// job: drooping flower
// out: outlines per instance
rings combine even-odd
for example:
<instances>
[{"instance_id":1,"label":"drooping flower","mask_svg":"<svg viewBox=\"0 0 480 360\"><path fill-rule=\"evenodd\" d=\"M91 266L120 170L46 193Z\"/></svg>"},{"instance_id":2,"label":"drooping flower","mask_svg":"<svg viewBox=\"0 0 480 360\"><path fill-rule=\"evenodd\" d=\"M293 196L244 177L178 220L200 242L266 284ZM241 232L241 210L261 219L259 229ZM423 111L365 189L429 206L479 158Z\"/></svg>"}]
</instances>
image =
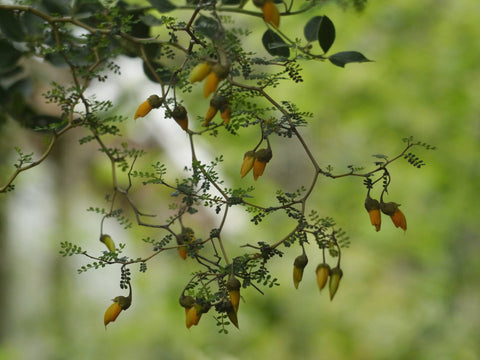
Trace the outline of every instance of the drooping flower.
<instances>
[{"instance_id":1,"label":"drooping flower","mask_svg":"<svg viewBox=\"0 0 480 360\"><path fill-rule=\"evenodd\" d=\"M206 78L204 85L204 98L208 98L211 93L215 92L221 80L225 79L228 75L229 71L229 67L225 65L220 64L216 64L212 66L211 71Z\"/></svg>"},{"instance_id":2,"label":"drooping flower","mask_svg":"<svg viewBox=\"0 0 480 360\"><path fill-rule=\"evenodd\" d=\"M188 117L186 109L181 105L177 105L172 112L172 116L174 119L180 126L184 131L188 131Z\"/></svg>"},{"instance_id":3,"label":"drooping flower","mask_svg":"<svg viewBox=\"0 0 480 360\"><path fill-rule=\"evenodd\" d=\"M115 250L115 245L113 240L110 236L106 234L102 234L100 238L100 241L105 244L109 251L113 253L115 253L116 249Z\"/></svg>"},{"instance_id":4,"label":"drooping flower","mask_svg":"<svg viewBox=\"0 0 480 360\"><path fill-rule=\"evenodd\" d=\"M304 269L308 263L308 259L305 253L303 253L303 254L296 257L294 261L293 274L293 280L295 288L298 289L299 284L301 281L303 277Z\"/></svg>"},{"instance_id":5,"label":"drooping flower","mask_svg":"<svg viewBox=\"0 0 480 360\"><path fill-rule=\"evenodd\" d=\"M320 291L324 288L327 282L330 275L331 270L329 265L325 263L322 263L317 266L316 270L316 274L317 284Z\"/></svg>"},{"instance_id":6,"label":"drooping flower","mask_svg":"<svg viewBox=\"0 0 480 360\"><path fill-rule=\"evenodd\" d=\"M147 100L140 104L135 113L134 117L135 121L138 117L143 117L147 115L153 108L157 108L161 106L163 102L163 99L156 95L151 95Z\"/></svg>"},{"instance_id":7,"label":"drooping flower","mask_svg":"<svg viewBox=\"0 0 480 360\"><path fill-rule=\"evenodd\" d=\"M239 280L234 276L231 276L227 282L226 287L229 292L229 295L230 301L236 313L238 311L240 299L240 292L241 284Z\"/></svg>"},{"instance_id":8,"label":"drooping flower","mask_svg":"<svg viewBox=\"0 0 480 360\"><path fill-rule=\"evenodd\" d=\"M122 310L126 310L130 307L131 303L131 292L128 297L122 296L118 296L113 299L113 303L108 307L104 315L104 322L105 328L110 322L114 322L119 315Z\"/></svg>"},{"instance_id":9,"label":"drooping flower","mask_svg":"<svg viewBox=\"0 0 480 360\"><path fill-rule=\"evenodd\" d=\"M278 9L273 0L254 0L253 2L255 6L256 6L262 9L263 17L265 21L265 22L269 23L275 27L276 28L280 27L279 26L280 18L280 14Z\"/></svg>"},{"instance_id":10,"label":"drooping flower","mask_svg":"<svg viewBox=\"0 0 480 360\"><path fill-rule=\"evenodd\" d=\"M338 266L330 270L330 279L329 286L330 300L334 300L333 299L338 289L340 281L343 276L343 272L340 268L339 266Z\"/></svg>"},{"instance_id":11,"label":"drooping flower","mask_svg":"<svg viewBox=\"0 0 480 360\"><path fill-rule=\"evenodd\" d=\"M380 204L378 200L374 199L372 199L368 194L367 197L365 201L365 207L369 214L370 219L371 223L375 228L377 232L380 230L381 226L381 217Z\"/></svg>"},{"instance_id":12,"label":"drooping flower","mask_svg":"<svg viewBox=\"0 0 480 360\"><path fill-rule=\"evenodd\" d=\"M253 167L255 159L255 152L251 150L249 151L247 151L244 155L244 157L240 172L241 177L243 178Z\"/></svg>"},{"instance_id":13,"label":"drooping flower","mask_svg":"<svg viewBox=\"0 0 480 360\"><path fill-rule=\"evenodd\" d=\"M262 148L264 149L257 150L255 153L255 158L253 166L253 170L254 180L257 180L259 176L261 176L263 173L267 163L271 160L272 156L272 152L270 148Z\"/></svg>"},{"instance_id":14,"label":"drooping flower","mask_svg":"<svg viewBox=\"0 0 480 360\"><path fill-rule=\"evenodd\" d=\"M190 83L192 83L202 81L207 77L211 70L211 65L207 62L202 62L198 64L192 69L192 70L190 74Z\"/></svg>"},{"instance_id":15,"label":"drooping flower","mask_svg":"<svg viewBox=\"0 0 480 360\"><path fill-rule=\"evenodd\" d=\"M397 228L399 227L406 231L407 227L406 219L403 213L399 208L400 204L398 204L394 202L386 202L388 203L381 202L380 204L381 210L382 212L391 217L392 221Z\"/></svg>"}]
</instances>

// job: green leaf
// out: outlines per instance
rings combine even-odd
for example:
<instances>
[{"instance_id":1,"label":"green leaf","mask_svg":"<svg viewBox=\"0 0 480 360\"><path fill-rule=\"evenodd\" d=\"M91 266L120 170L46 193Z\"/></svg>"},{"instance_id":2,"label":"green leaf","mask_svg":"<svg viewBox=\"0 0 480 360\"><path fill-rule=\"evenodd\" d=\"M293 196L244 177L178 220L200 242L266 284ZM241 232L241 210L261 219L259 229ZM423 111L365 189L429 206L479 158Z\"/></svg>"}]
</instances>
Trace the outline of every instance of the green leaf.
<instances>
[{"instance_id":1,"label":"green leaf","mask_svg":"<svg viewBox=\"0 0 480 360\"><path fill-rule=\"evenodd\" d=\"M262 42L265 48L270 55L274 56L278 56L288 58L290 55L290 50L288 44L286 44L280 36L272 30L268 29L264 34L262 38Z\"/></svg>"},{"instance_id":2,"label":"green leaf","mask_svg":"<svg viewBox=\"0 0 480 360\"><path fill-rule=\"evenodd\" d=\"M19 41L19 42L24 40L25 34L21 21L14 16L12 12L5 10L0 10L0 31L8 38L14 41Z\"/></svg>"},{"instance_id":3,"label":"green leaf","mask_svg":"<svg viewBox=\"0 0 480 360\"><path fill-rule=\"evenodd\" d=\"M173 73L167 68L162 64L157 62L151 62L152 66L154 69L156 73L161 80L161 81L165 83L169 83L172 81L172 77ZM143 66L143 68L144 72L149 79L154 82L158 82L156 78L149 68L144 61Z\"/></svg>"},{"instance_id":4,"label":"green leaf","mask_svg":"<svg viewBox=\"0 0 480 360\"><path fill-rule=\"evenodd\" d=\"M195 22L194 25L195 30L207 37L210 38L214 38L218 36L219 34L220 28L218 23L215 19L201 15L200 15Z\"/></svg>"},{"instance_id":5,"label":"green leaf","mask_svg":"<svg viewBox=\"0 0 480 360\"><path fill-rule=\"evenodd\" d=\"M167 0L148 0L150 4L160 12L162 13L166 13L176 9L176 6L171 3Z\"/></svg>"},{"instance_id":6,"label":"green leaf","mask_svg":"<svg viewBox=\"0 0 480 360\"><path fill-rule=\"evenodd\" d=\"M334 42L335 38L335 28L333 22L326 16L317 16L310 19L307 23L304 28L304 36L309 42L318 41L324 53L328 52L328 51Z\"/></svg>"},{"instance_id":7,"label":"green leaf","mask_svg":"<svg viewBox=\"0 0 480 360\"><path fill-rule=\"evenodd\" d=\"M346 64L354 62L371 62L372 60L367 59L364 55L359 52L355 51L343 51L345 52L340 52L332 55L328 58L332 64L333 64L340 67L344 67Z\"/></svg>"},{"instance_id":8,"label":"green leaf","mask_svg":"<svg viewBox=\"0 0 480 360\"><path fill-rule=\"evenodd\" d=\"M22 56L22 53L14 48L9 42L4 40L0 39L0 68L5 69L14 67L19 58Z\"/></svg>"}]
</instances>

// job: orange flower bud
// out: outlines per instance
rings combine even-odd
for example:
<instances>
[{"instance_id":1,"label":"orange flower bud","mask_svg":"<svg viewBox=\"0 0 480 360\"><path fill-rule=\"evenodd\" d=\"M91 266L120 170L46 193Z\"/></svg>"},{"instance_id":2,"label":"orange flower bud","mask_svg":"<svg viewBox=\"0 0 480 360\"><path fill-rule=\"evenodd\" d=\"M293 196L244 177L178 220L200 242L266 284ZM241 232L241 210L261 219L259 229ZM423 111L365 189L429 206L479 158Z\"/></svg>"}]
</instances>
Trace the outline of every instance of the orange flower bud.
<instances>
[{"instance_id":1,"label":"orange flower bud","mask_svg":"<svg viewBox=\"0 0 480 360\"><path fill-rule=\"evenodd\" d=\"M398 204L394 202L390 202L386 203L383 202L380 204L382 212L391 217L392 221L397 228L399 227L406 231L407 227L406 219L403 213L399 208L400 204Z\"/></svg>"},{"instance_id":2,"label":"orange flower bud","mask_svg":"<svg viewBox=\"0 0 480 360\"><path fill-rule=\"evenodd\" d=\"M369 196L368 195L365 201L365 207L369 214L371 223L375 227L377 232L380 230L381 224L381 219L380 204L378 200L374 199L373 199Z\"/></svg>"},{"instance_id":3,"label":"orange flower bud","mask_svg":"<svg viewBox=\"0 0 480 360\"><path fill-rule=\"evenodd\" d=\"M231 303L236 313L238 311L240 299L240 292L241 284L239 280L233 276L231 276L228 281L226 285L227 290L229 291L229 295Z\"/></svg>"},{"instance_id":4,"label":"orange flower bud","mask_svg":"<svg viewBox=\"0 0 480 360\"><path fill-rule=\"evenodd\" d=\"M263 173L267 163L271 160L272 156L272 152L270 148L265 148L259 150L255 152L255 160L253 166L253 170L254 180L257 180L259 176L261 176Z\"/></svg>"},{"instance_id":5,"label":"orange flower bud","mask_svg":"<svg viewBox=\"0 0 480 360\"><path fill-rule=\"evenodd\" d=\"M105 244L109 251L113 253L116 251L114 242L110 236L106 234L102 234L100 238L100 241Z\"/></svg>"},{"instance_id":6,"label":"orange flower bud","mask_svg":"<svg viewBox=\"0 0 480 360\"><path fill-rule=\"evenodd\" d=\"M230 118L231 112L229 107L226 107L221 113L221 117L224 121L225 124L228 124L230 122Z\"/></svg>"},{"instance_id":7,"label":"orange flower bud","mask_svg":"<svg viewBox=\"0 0 480 360\"><path fill-rule=\"evenodd\" d=\"M325 263L322 263L317 266L316 271L316 275L318 287L320 291L324 288L330 275L331 270L329 265Z\"/></svg>"},{"instance_id":8,"label":"orange flower bud","mask_svg":"<svg viewBox=\"0 0 480 360\"><path fill-rule=\"evenodd\" d=\"M210 105L207 111L203 125L203 126L207 126L209 123L215 116L218 110L218 109Z\"/></svg>"},{"instance_id":9,"label":"orange flower bud","mask_svg":"<svg viewBox=\"0 0 480 360\"><path fill-rule=\"evenodd\" d=\"M160 107L164 100L156 95L151 95L147 100L140 104L134 116L135 121L138 117L143 117L147 115L153 108L157 108Z\"/></svg>"},{"instance_id":10,"label":"orange flower bud","mask_svg":"<svg viewBox=\"0 0 480 360\"><path fill-rule=\"evenodd\" d=\"M207 98L211 93L215 92L217 88L220 81L226 78L229 72L229 67L224 65L218 64L212 65L211 71L208 75L205 82L204 87L204 97Z\"/></svg>"},{"instance_id":11,"label":"orange flower bud","mask_svg":"<svg viewBox=\"0 0 480 360\"><path fill-rule=\"evenodd\" d=\"M185 260L187 258L188 254L188 246L183 244L193 243L191 242L195 241L195 235L193 230L189 227L186 227L182 229L182 233L176 236L177 244L181 246L178 247L178 252L181 258Z\"/></svg>"},{"instance_id":12,"label":"orange flower bud","mask_svg":"<svg viewBox=\"0 0 480 360\"><path fill-rule=\"evenodd\" d=\"M192 69L192 70L190 74L190 83L194 83L195 82L204 80L210 72L211 70L211 66L206 62L202 62L198 64Z\"/></svg>"},{"instance_id":13,"label":"orange flower bud","mask_svg":"<svg viewBox=\"0 0 480 360\"><path fill-rule=\"evenodd\" d=\"M244 155L244 159L241 168L240 172L242 179L253 167L255 159L254 154L255 154L254 151L247 151Z\"/></svg>"},{"instance_id":14,"label":"orange flower bud","mask_svg":"<svg viewBox=\"0 0 480 360\"><path fill-rule=\"evenodd\" d=\"M129 308L131 304L131 297L119 296L118 296L112 300L113 302L107 309L104 315L104 323L105 327L111 322L115 321L118 316L122 310L125 310Z\"/></svg>"},{"instance_id":15,"label":"orange flower bud","mask_svg":"<svg viewBox=\"0 0 480 360\"><path fill-rule=\"evenodd\" d=\"M174 119L180 126L184 131L187 131L188 127L188 118L186 109L182 106L181 105L177 105L172 112L172 116Z\"/></svg>"},{"instance_id":16,"label":"orange flower bud","mask_svg":"<svg viewBox=\"0 0 480 360\"><path fill-rule=\"evenodd\" d=\"M298 286L301 281L303 277L304 268L305 268L308 262L308 258L304 252L303 254L296 257L294 261L293 276L293 280L295 288L298 289Z\"/></svg>"},{"instance_id":17,"label":"orange flower bud","mask_svg":"<svg viewBox=\"0 0 480 360\"><path fill-rule=\"evenodd\" d=\"M331 270L330 275L329 290L330 294L330 298L332 301L338 289L339 284L341 279L343 276L343 272L338 266L332 269Z\"/></svg>"},{"instance_id":18,"label":"orange flower bud","mask_svg":"<svg viewBox=\"0 0 480 360\"><path fill-rule=\"evenodd\" d=\"M280 18L280 14L278 9L274 2L270 0L266 0L262 8L263 15L265 22L269 23L276 28L280 27L279 26Z\"/></svg>"},{"instance_id":19,"label":"orange flower bud","mask_svg":"<svg viewBox=\"0 0 480 360\"><path fill-rule=\"evenodd\" d=\"M186 308L186 326L189 330L190 329L192 325L198 325L199 322L202 314L200 311L201 310L201 306L200 304L196 304L190 308Z\"/></svg>"}]
</instances>

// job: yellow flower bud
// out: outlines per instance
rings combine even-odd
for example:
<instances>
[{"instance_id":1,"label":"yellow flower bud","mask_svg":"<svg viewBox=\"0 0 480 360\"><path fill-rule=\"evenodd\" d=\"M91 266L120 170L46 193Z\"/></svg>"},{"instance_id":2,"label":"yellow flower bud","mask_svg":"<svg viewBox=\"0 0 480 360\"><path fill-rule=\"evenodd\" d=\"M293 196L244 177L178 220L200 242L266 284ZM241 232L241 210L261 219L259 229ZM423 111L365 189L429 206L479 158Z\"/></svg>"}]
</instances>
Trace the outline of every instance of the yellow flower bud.
<instances>
[{"instance_id":1,"label":"yellow flower bud","mask_svg":"<svg viewBox=\"0 0 480 360\"><path fill-rule=\"evenodd\" d=\"M113 302L107 309L104 315L104 322L105 328L110 322L114 322L122 310L126 310L130 307L131 303L131 296L127 297L123 296L117 296L112 300Z\"/></svg>"},{"instance_id":2,"label":"yellow flower bud","mask_svg":"<svg viewBox=\"0 0 480 360\"><path fill-rule=\"evenodd\" d=\"M211 71L208 75L205 81L204 88L204 97L207 98L211 93L215 92L217 88L220 81L227 77L229 70L228 66L223 65L219 64L212 65Z\"/></svg>"},{"instance_id":3,"label":"yellow flower bud","mask_svg":"<svg viewBox=\"0 0 480 360\"><path fill-rule=\"evenodd\" d=\"M263 17L265 21L265 22L269 23L276 28L280 27L279 26L280 18L280 14L278 9L274 2L270 0L266 0L268 1L265 1L262 7Z\"/></svg>"},{"instance_id":4,"label":"yellow flower bud","mask_svg":"<svg viewBox=\"0 0 480 360\"><path fill-rule=\"evenodd\" d=\"M226 107L221 113L221 117L224 121L225 124L228 124L230 122L230 118L231 112L229 107Z\"/></svg>"},{"instance_id":5,"label":"yellow flower bud","mask_svg":"<svg viewBox=\"0 0 480 360\"><path fill-rule=\"evenodd\" d=\"M210 105L207 111L203 125L204 126L208 126L208 125L210 122L215 116L218 110L218 109Z\"/></svg>"},{"instance_id":6,"label":"yellow flower bud","mask_svg":"<svg viewBox=\"0 0 480 360\"><path fill-rule=\"evenodd\" d=\"M330 277L329 288L330 296L330 300L334 300L333 299L338 289L339 284L341 279L343 276L343 272L338 266L332 269L331 268Z\"/></svg>"},{"instance_id":7,"label":"yellow flower bud","mask_svg":"<svg viewBox=\"0 0 480 360\"><path fill-rule=\"evenodd\" d=\"M324 288L327 282L330 275L331 270L329 265L325 263L322 263L317 266L316 271L316 275L318 287L320 291Z\"/></svg>"},{"instance_id":8,"label":"yellow flower bud","mask_svg":"<svg viewBox=\"0 0 480 360\"><path fill-rule=\"evenodd\" d=\"M304 268L305 268L308 262L308 258L304 252L303 254L296 257L294 261L293 276L294 285L297 290L298 286L301 281L303 277Z\"/></svg>"},{"instance_id":9,"label":"yellow flower bud","mask_svg":"<svg viewBox=\"0 0 480 360\"><path fill-rule=\"evenodd\" d=\"M244 155L244 159L240 170L241 178L243 178L253 167L255 159L254 155L254 151L247 151Z\"/></svg>"},{"instance_id":10,"label":"yellow flower bud","mask_svg":"<svg viewBox=\"0 0 480 360\"><path fill-rule=\"evenodd\" d=\"M231 276L227 282L226 287L229 292L229 295L231 303L236 313L238 311L240 299L240 292L241 284L239 280L233 276Z\"/></svg>"},{"instance_id":11,"label":"yellow flower bud","mask_svg":"<svg viewBox=\"0 0 480 360\"><path fill-rule=\"evenodd\" d=\"M237 312L234 308L234 307L230 301L226 300L224 302L224 307L231 322L239 329Z\"/></svg>"},{"instance_id":12,"label":"yellow flower bud","mask_svg":"<svg viewBox=\"0 0 480 360\"><path fill-rule=\"evenodd\" d=\"M164 100L156 95L151 95L147 100L140 104L136 111L136 112L134 116L135 121L138 117L143 117L147 115L153 108L157 108L160 107Z\"/></svg>"},{"instance_id":13,"label":"yellow flower bud","mask_svg":"<svg viewBox=\"0 0 480 360\"><path fill-rule=\"evenodd\" d=\"M100 238L100 241L105 244L109 251L113 253L116 251L114 242L110 236L106 234L102 234Z\"/></svg>"},{"instance_id":14,"label":"yellow flower bud","mask_svg":"<svg viewBox=\"0 0 480 360\"><path fill-rule=\"evenodd\" d=\"M190 83L192 83L204 80L210 72L211 70L211 66L206 62L202 62L198 64L192 69L192 70L190 74Z\"/></svg>"}]
</instances>

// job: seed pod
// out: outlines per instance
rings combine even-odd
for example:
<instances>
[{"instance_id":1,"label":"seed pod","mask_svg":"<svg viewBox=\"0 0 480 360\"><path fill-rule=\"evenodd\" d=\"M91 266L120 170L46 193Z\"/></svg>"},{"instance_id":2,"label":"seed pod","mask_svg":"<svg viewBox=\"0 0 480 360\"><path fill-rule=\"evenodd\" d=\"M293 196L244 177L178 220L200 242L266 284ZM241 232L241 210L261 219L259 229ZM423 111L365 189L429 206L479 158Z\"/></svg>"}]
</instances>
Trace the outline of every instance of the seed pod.
<instances>
[{"instance_id":1,"label":"seed pod","mask_svg":"<svg viewBox=\"0 0 480 360\"><path fill-rule=\"evenodd\" d=\"M184 131L187 131L188 127L188 118L186 109L181 105L177 105L172 112L172 116L174 119L180 126Z\"/></svg>"},{"instance_id":2,"label":"seed pod","mask_svg":"<svg viewBox=\"0 0 480 360\"><path fill-rule=\"evenodd\" d=\"M317 284L320 291L324 288L326 284L331 272L330 267L327 263L322 263L317 266L316 271Z\"/></svg>"},{"instance_id":3,"label":"seed pod","mask_svg":"<svg viewBox=\"0 0 480 360\"><path fill-rule=\"evenodd\" d=\"M255 155L254 151L247 151L244 155L244 159L240 170L241 178L243 178L253 167L255 159Z\"/></svg>"},{"instance_id":4,"label":"seed pod","mask_svg":"<svg viewBox=\"0 0 480 360\"><path fill-rule=\"evenodd\" d=\"M266 0L263 6L262 7L263 17L265 21L266 22L277 28L279 27L280 18L280 14L278 9L274 2L270 0Z\"/></svg>"},{"instance_id":5,"label":"seed pod","mask_svg":"<svg viewBox=\"0 0 480 360\"><path fill-rule=\"evenodd\" d=\"M373 199L368 195L365 201L365 207L369 214L370 219L371 223L375 228L377 232L380 230L381 226L381 219L380 204L378 200L374 199Z\"/></svg>"},{"instance_id":6,"label":"seed pod","mask_svg":"<svg viewBox=\"0 0 480 360\"><path fill-rule=\"evenodd\" d=\"M254 180L257 180L259 176L261 176L263 173L267 163L271 160L272 156L272 152L270 148L265 148L259 150L255 152L255 160L253 166L253 170Z\"/></svg>"},{"instance_id":7,"label":"seed pod","mask_svg":"<svg viewBox=\"0 0 480 360\"><path fill-rule=\"evenodd\" d=\"M203 81L211 71L211 66L206 62L202 62L198 64L192 69L192 70L190 74L190 83L193 83L199 81Z\"/></svg>"},{"instance_id":8,"label":"seed pod","mask_svg":"<svg viewBox=\"0 0 480 360\"><path fill-rule=\"evenodd\" d=\"M113 240L110 236L106 234L102 234L100 238L100 241L105 244L108 249L111 253L115 253L116 249L115 250L115 245Z\"/></svg>"},{"instance_id":9,"label":"seed pod","mask_svg":"<svg viewBox=\"0 0 480 360\"><path fill-rule=\"evenodd\" d=\"M153 108L157 108L161 106L164 100L156 95L151 95L147 100L140 104L135 113L134 117L135 121L138 117L143 117L147 115Z\"/></svg>"},{"instance_id":10,"label":"seed pod","mask_svg":"<svg viewBox=\"0 0 480 360\"><path fill-rule=\"evenodd\" d=\"M231 276L227 282L226 287L229 292L229 295L231 303L236 313L238 311L240 299L240 292L241 284L239 280L233 276Z\"/></svg>"},{"instance_id":11,"label":"seed pod","mask_svg":"<svg viewBox=\"0 0 480 360\"><path fill-rule=\"evenodd\" d=\"M296 257L294 261L293 276L294 285L297 290L298 286L301 281L303 277L304 268L305 268L308 262L308 258L304 252L303 254Z\"/></svg>"},{"instance_id":12,"label":"seed pod","mask_svg":"<svg viewBox=\"0 0 480 360\"><path fill-rule=\"evenodd\" d=\"M330 296L330 300L333 300L334 297L338 289L338 288L340 281L343 276L343 271L338 266L332 269L331 268L330 277L329 288Z\"/></svg>"},{"instance_id":13,"label":"seed pod","mask_svg":"<svg viewBox=\"0 0 480 360\"><path fill-rule=\"evenodd\" d=\"M204 97L207 98L211 93L215 92L217 88L220 81L226 78L229 72L229 67L221 64L216 64L212 66L211 71L207 77L204 86Z\"/></svg>"}]
</instances>

